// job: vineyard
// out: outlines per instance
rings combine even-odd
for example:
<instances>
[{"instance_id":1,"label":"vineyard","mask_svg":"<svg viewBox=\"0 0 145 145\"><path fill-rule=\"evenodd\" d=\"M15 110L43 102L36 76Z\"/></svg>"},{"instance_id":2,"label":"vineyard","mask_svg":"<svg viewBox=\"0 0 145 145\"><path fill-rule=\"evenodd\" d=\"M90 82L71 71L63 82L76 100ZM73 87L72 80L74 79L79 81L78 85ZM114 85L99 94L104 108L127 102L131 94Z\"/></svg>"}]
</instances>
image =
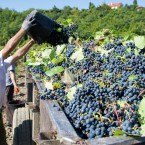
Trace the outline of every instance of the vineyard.
<instances>
[{"instance_id":1,"label":"vineyard","mask_svg":"<svg viewBox=\"0 0 145 145\"><path fill-rule=\"evenodd\" d=\"M145 101L144 97L145 91L145 54L144 56L145 38L142 36L136 36L132 39L125 37L116 37L108 30L103 30L105 31L96 33L94 38L86 40L81 40L77 38L70 37L69 42L60 45L52 46L48 44L42 44L32 49L28 55L26 64L30 73L37 78L42 80L45 85L45 89L41 92L40 99L45 100L54 100L59 103L60 107L58 110L63 110L72 125L80 137L84 139L97 138L122 135L125 136L145 136L145 110L144 105Z\"/></svg>"}]
</instances>

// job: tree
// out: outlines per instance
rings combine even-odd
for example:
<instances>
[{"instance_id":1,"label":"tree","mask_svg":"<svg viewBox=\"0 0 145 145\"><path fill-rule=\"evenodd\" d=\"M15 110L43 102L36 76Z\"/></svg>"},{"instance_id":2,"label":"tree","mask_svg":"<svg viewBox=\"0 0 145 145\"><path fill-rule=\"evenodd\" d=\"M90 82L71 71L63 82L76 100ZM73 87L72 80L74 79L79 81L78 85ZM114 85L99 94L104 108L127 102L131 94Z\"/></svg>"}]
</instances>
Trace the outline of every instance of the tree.
<instances>
[{"instance_id":1,"label":"tree","mask_svg":"<svg viewBox=\"0 0 145 145\"><path fill-rule=\"evenodd\" d=\"M52 11L57 12L55 13L60 12L60 8L59 10L54 4Z\"/></svg>"},{"instance_id":2,"label":"tree","mask_svg":"<svg viewBox=\"0 0 145 145\"><path fill-rule=\"evenodd\" d=\"M90 2L89 5L89 9L94 9L95 7L95 5L94 4Z\"/></svg>"},{"instance_id":3,"label":"tree","mask_svg":"<svg viewBox=\"0 0 145 145\"><path fill-rule=\"evenodd\" d=\"M134 0L133 3L133 5L137 6L138 5L137 0Z\"/></svg>"}]
</instances>

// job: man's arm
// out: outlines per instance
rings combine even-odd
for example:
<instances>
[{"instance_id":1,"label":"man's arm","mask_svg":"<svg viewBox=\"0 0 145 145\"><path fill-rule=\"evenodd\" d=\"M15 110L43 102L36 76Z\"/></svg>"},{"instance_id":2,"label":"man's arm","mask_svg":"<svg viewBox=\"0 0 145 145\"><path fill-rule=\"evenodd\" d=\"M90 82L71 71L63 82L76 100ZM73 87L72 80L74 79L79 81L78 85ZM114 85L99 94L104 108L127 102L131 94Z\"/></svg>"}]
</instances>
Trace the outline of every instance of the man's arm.
<instances>
[{"instance_id":1,"label":"man's arm","mask_svg":"<svg viewBox=\"0 0 145 145\"><path fill-rule=\"evenodd\" d=\"M14 49L19 42L22 37L26 34L26 29L25 31L22 27L16 34L15 36L14 36L10 39L2 50L2 55L4 61L8 56Z\"/></svg>"},{"instance_id":2,"label":"man's arm","mask_svg":"<svg viewBox=\"0 0 145 145\"><path fill-rule=\"evenodd\" d=\"M33 39L32 39L28 42L22 47L15 52L12 56L12 60L11 64L15 63L16 61L26 54L33 44L35 43Z\"/></svg>"},{"instance_id":3,"label":"man's arm","mask_svg":"<svg viewBox=\"0 0 145 145\"><path fill-rule=\"evenodd\" d=\"M17 86L15 73L14 71L10 71L10 77L15 89L19 88Z\"/></svg>"},{"instance_id":4,"label":"man's arm","mask_svg":"<svg viewBox=\"0 0 145 145\"><path fill-rule=\"evenodd\" d=\"M16 94L19 92L19 89L16 82L16 76L14 71L10 71L10 77L12 82L14 86L14 90Z\"/></svg>"},{"instance_id":5,"label":"man's arm","mask_svg":"<svg viewBox=\"0 0 145 145\"><path fill-rule=\"evenodd\" d=\"M14 36L9 40L5 46L2 51L2 55L4 61L8 56L15 48L17 44L18 44L21 39L26 33L30 28L36 25L35 20L36 19L32 19L30 20L24 20L22 24L21 29L14 35L16 36Z\"/></svg>"}]
</instances>

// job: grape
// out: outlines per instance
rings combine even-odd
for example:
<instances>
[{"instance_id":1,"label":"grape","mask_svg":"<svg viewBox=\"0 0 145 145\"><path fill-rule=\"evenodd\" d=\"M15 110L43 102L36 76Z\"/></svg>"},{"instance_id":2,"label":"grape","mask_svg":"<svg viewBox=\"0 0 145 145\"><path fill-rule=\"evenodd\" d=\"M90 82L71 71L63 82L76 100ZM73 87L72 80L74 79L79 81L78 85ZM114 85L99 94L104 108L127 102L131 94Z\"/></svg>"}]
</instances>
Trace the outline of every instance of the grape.
<instances>
[{"instance_id":1,"label":"grape","mask_svg":"<svg viewBox=\"0 0 145 145\"><path fill-rule=\"evenodd\" d=\"M88 134L88 138L93 138L95 135L95 133L92 133L92 132Z\"/></svg>"},{"instance_id":2,"label":"grape","mask_svg":"<svg viewBox=\"0 0 145 145\"><path fill-rule=\"evenodd\" d=\"M61 74L50 77L54 82L60 82L59 88L56 88L53 90L46 89L40 97L42 99L51 99L56 100L60 104L61 108L65 113L71 123L79 135L84 138L98 138L108 136L113 136L115 130L119 129L130 134L140 134L140 129L139 131L141 125L138 119L138 113L139 104L143 97L143 95L139 96L141 92L141 88L145 90L145 83L144 85L145 77L145 62L144 53L141 51L139 55L135 55L135 51L136 47L133 42L124 44L122 38L116 38L112 43L108 42L108 43L104 45L104 49L111 51L107 56L103 55L99 52L95 53L96 43L92 41L82 43L82 51L85 58L79 61L75 61L71 59L72 54L76 51L77 46L74 44L67 44L63 54L65 56L65 60L59 64L49 63L47 67L50 69L59 65L67 69L74 77L74 81L70 85L61 83ZM43 74L43 76L47 77L44 70L42 66L38 66L33 68L29 66L29 70L34 73ZM76 86L76 90L73 95L73 99L68 98L67 93L68 95L67 89L70 89ZM126 102L122 107L117 101L122 101ZM127 48L131 48L131 52L127 52ZM78 84L81 84L81 87L78 87ZM70 33L66 34L70 36ZM125 133L123 136L127 136Z\"/></svg>"}]
</instances>

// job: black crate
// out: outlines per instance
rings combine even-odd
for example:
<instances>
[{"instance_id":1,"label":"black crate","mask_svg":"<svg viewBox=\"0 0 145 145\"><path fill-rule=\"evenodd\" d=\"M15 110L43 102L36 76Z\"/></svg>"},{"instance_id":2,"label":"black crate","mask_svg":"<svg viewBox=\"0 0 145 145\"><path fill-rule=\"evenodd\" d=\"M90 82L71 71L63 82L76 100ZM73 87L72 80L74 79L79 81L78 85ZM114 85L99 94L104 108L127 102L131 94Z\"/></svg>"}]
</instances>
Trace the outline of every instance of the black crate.
<instances>
[{"instance_id":1,"label":"black crate","mask_svg":"<svg viewBox=\"0 0 145 145\"><path fill-rule=\"evenodd\" d=\"M34 19L35 21L34 20L35 25L28 30L28 35L29 35L34 39L36 43L41 44L43 42L48 42L46 41L50 39L49 37L54 29L61 27L62 26L58 24L58 23L51 19L47 17L47 16L36 10L33 11L27 16L25 20L31 21L30 20Z\"/></svg>"}]
</instances>

